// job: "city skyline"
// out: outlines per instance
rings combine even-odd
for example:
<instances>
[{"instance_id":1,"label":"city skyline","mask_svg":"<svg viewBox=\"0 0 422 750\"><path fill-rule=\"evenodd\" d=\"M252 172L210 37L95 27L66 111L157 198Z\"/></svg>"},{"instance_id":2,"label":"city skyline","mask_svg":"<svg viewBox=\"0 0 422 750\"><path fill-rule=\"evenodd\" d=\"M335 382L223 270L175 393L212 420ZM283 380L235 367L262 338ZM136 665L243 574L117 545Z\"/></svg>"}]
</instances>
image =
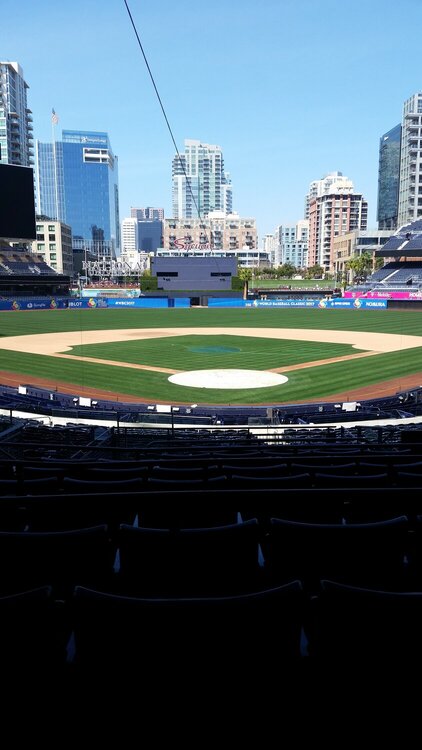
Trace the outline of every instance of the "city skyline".
<instances>
[{"instance_id":1,"label":"city skyline","mask_svg":"<svg viewBox=\"0 0 422 750\"><path fill-rule=\"evenodd\" d=\"M181 154L185 138L221 145L234 187L233 209L243 216L255 216L259 237L274 232L278 224L293 224L303 217L303 202L310 183L337 169L347 175L369 203L368 227L376 227L379 139L401 120L403 102L422 88L416 45L409 44L409 16L414 27L422 17L422 8L417 0L403 0L401 7L389 6L379 0L355 2L353 14L333 0L326 0L323 17L313 0L268 1L264 12L255 0L199 7L183 0L176 6L167 0L143 8L134 0L129 5ZM129 217L131 206L164 206L166 218L171 216L171 167L175 151L123 3L105 7L98 0L76 1L70 6L57 8L42 0L36 6L25 0L17 7L9 0L4 0L4 31L0 59L19 62L29 85L28 104L33 114L34 137L44 142L51 140L51 116L53 107L59 119L56 129L58 140L62 130L107 131L119 160L120 217Z\"/></svg>"}]
</instances>

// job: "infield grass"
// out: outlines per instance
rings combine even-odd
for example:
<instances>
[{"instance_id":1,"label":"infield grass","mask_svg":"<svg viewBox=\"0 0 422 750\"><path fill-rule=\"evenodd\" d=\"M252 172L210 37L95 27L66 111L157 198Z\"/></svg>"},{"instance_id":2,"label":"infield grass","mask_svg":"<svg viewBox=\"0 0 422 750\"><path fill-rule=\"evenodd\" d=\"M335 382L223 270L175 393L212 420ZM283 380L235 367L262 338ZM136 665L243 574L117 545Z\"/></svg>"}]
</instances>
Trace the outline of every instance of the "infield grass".
<instances>
[{"instance_id":1,"label":"infield grass","mask_svg":"<svg viewBox=\"0 0 422 750\"><path fill-rule=\"evenodd\" d=\"M143 397L159 403L180 402L198 402L216 404L284 403L326 397L393 378L398 378L422 371L422 313L415 311L373 311L278 309L252 309L237 310L224 309L120 310L85 310L22 312L0 312L0 336L7 336L68 331L81 331L81 342L84 330L181 327L182 346L174 347L174 352L162 357L156 342L176 343L173 338L144 342L124 342L124 353L117 351L118 344L83 346L81 351L84 355L147 364L143 356L148 355L148 364L186 370L221 366L263 369L285 366L292 363L338 356L359 351L345 345L253 339L248 350L250 339L242 340L245 345L245 359L239 364L242 353L233 352L205 354L189 351L188 336L183 335L183 328L210 326L296 328L366 331L421 336L421 347L289 372L287 384L273 388L230 390L188 388L169 383L167 374L17 352L2 350L0 337L0 370L22 373L22 383L31 383L31 375L117 393ZM239 348L240 337L218 337L219 345ZM197 336L193 346L216 346L214 335L199 344ZM269 354L269 364L259 363ZM204 356L211 357L206 362L200 358Z\"/></svg>"}]
</instances>

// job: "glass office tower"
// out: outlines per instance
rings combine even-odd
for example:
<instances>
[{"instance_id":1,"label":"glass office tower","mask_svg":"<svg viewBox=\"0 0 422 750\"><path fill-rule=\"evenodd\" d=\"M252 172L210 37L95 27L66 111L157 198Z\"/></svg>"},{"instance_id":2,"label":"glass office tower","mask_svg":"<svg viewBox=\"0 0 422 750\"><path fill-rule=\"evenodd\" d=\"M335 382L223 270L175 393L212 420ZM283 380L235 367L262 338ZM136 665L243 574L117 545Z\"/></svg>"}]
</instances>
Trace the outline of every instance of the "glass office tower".
<instances>
[{"instance_id":1,"label":"glass office tower","mask_svg":"<svg viewBox=\"0 0 422 750\"><path fill-rule=\"evenodd\" d=\"M397 229L399 191L400 163L401 147L401 138L402 128L400 123L383 135L380 140L379 155L378 192L377 220L379 229Z\"/></svg>"},{"instance_id":2,"label":"glass office tower","mask_svg":"<svg viewBox=\"0 0 422 750\"><path fill-rule=\"evenodd\" d=\"M51 144L36 143L37 213L63 221L72 228L73 249L93 252L97 257L110 256L114 257L120 248L119 225L118 168L117 157L113 154L107 133L84 131L62 131L62 140Z\"/></svg>"}]
</instances>

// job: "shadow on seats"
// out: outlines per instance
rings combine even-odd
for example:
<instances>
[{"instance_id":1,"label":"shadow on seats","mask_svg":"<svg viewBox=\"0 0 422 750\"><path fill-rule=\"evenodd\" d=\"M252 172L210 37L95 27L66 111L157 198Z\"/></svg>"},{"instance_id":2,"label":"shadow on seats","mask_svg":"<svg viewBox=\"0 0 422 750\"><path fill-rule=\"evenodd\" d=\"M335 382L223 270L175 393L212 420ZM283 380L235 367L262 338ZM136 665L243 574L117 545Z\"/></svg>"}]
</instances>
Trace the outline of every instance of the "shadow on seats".
<instances>
[{"instance_id":1,"label":"shadow on seats","mask_svg":"<svg viewBox=\"0 0 422 750\"><path fill-rule=\"evenodd\" d=\"M74 624L77 668L97 673L104 671L108 675L116 671L136 676L137 686L148 690L152 682L166 689L168 679L180 686L181 674L184 681L190 678L197 687L213 675L222 689L226 686L220 680L229 680L228 685L247 682L250 690L257 691L260 680L272 680L278 669L301 658L300 641L303 618L303 594L300 582L296 581L280 587L251 594L229 597L186 599L148 599L119 596L76 587L73 600L73 618Z\"/></svg>"}]
</instances>

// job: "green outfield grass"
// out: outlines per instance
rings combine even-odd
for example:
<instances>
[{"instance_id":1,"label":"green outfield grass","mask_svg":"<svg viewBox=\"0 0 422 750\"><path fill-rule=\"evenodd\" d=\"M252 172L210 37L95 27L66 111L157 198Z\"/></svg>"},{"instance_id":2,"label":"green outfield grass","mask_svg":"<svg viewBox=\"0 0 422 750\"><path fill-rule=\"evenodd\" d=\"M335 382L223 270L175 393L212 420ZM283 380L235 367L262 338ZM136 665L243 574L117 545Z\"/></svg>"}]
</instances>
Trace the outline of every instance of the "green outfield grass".
<instances>
[{"instance_id":1,"label":"green outfield grass","mask_svg":"<svg viewBox=\"0 0 422 750\"><path fill-rule=\"evenodd\" d=\"M238 367L264 369L358 352L345 345L254 339L227 336L193 337L183 335L183 328L194 326L204 328L209 326L299 328L367 331L421 336L421 347L355 360L289 372L287 384L273 388L234 390L219 390L188 388L168 383L168 374L98 364L2 350L0 337L0 370L22 373L22 383L30 383L33 376L96 388L111 392L139 396L163 403L176 402L199 402L211 404L284 403L325 397L393 378L398 378L422 371L422 315L412 311L287 310L273 309L215 310L199 309L157 310L82 310L33 312L0 312L0 336L6 336L66 331L80 331L83 342L83 330L130 328L180 327L182 335L175 340L171 338L152 341L75 347L72 353L180 369L200 369L204 367ZM216 346L216 342L228 348L242 348L241 352L233 352L204 354L190 351L191 347ZM205 363L204 356L211 358Z\"/></svg>"},{"instance_id":2,"label":"green outfield grass","mask_svg":"<svg viewBox=\"0 0 422 750\"><path fill-rule=\"evenodd\" d=\"M274 327L368 331L417 335L422 336L422 312L413 311L361 310L283 309L260 308L230 309L184 308L180 309L110 309L0 312L0 336L8 336L50 332L128 328L191 327L229 326L236 327Z\"/></svg>"}]
</instances>

